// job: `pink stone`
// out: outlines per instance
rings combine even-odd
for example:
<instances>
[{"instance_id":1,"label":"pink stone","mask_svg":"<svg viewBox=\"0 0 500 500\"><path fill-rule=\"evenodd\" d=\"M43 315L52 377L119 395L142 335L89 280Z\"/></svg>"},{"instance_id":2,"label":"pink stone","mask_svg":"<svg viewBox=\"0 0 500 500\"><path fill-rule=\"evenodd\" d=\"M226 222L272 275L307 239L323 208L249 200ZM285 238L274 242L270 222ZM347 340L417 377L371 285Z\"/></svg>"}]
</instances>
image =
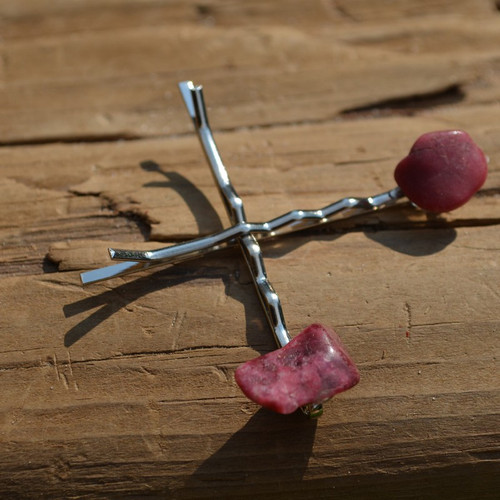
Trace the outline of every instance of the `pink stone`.
<instances>
[{"instance_id":1,"label":"pink stone","mask_svg":"<svg viewBox=\"0 0 500 500\"><path fill-rule=\"evenodd\" d=\"M407 156L397 165L394 175L397 183L407 197L420 208L434 212L445 212L453 210L466 203L479 189L483 184L487 175L487 161L485 155L466 132L458 130L429 132L418 138Z\"/></svg>"},{"instance_id":2,"label":"pink stone","mask_svg":"<svg viewBox=\"0 0 500 500\"><path fill-rule=\"evenodd\" d=\"M323 403L337 393L347 390L359 382L359 373L353 361L349 356L336 333L319 324L314 324L309 326L282 348L249 361L237 368L235 378L239 386L248 398L265 407L283 414L290 414L303 405Z\"/></svg>"}]
</instances>

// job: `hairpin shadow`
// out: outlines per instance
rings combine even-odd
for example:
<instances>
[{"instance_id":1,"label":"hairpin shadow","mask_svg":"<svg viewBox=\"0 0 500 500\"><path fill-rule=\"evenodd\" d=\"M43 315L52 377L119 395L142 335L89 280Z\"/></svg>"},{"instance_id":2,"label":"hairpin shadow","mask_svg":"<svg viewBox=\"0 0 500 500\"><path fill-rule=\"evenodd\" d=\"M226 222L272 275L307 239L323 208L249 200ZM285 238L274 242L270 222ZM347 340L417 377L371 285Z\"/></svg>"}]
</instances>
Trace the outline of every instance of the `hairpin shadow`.
<instances>
[{"instance_id":1,"label":"hairpin shadow","mask_svg":"<svg viewBox=\"0 0 500 500\"><path fill-rule=\"evenodd\" d=\"M168 181L152 181L144 184L144 187L153 188L169 188L175 190L185 201L194 216L200 233L208 231L213 232L217 232L223 229L221 220L218 214L204 194L199 188L185 177L177 172L170 171L166 172L154 161L148 160L140 163L141 168L145 171L150 172L156 172L162 174Z\"/></svg>"},{"instance_id":2,"label":"hairpin shadow","mask_svg":"<svg viewBox=\"0 0 500 500\"><path fill-rule=\"evenodd\" d=\"M143 296L167 286L171 287L194 279L198 276L197 271L188 265L182 267L182 272L187 274L179 275L179 268L174 272L171 267L154 273L154 280L149 274L96 296L89 297L63 307L63 311L66 317L72 316L102 306L72 328L66 333L64 343L66 347L71 346L91 330L128 304ZM150 182L144 185L148 187L158 187L174 189L187 203L195 218L200 232L206 231L207 226L216 231L222 229L222 223L217 213L203 193L193 184L181 174L174 172L165 172L156 162L150 160L139 163L142 169L149 172L159 172L167 178L169 182Z\"/></svg>"},{"instance_id":3,"label":"hairpin shadow","mask_svg":"<svg viewBox=\"0 0 500 500\"><path fill-rule=\"evenodd\" d=\"M94 311L65 333L64 346L70 347L88 333L121 309L127 306L142 297L160 290L177 286L200 278L221 280L224 284L226 295L239 302L244 306L246 333L249 344L259 351L266 352L270 350L274 344L272 337L265 327L265 318L253 288L251 280L246 281L244 277L246 270L244 262L235 248L233 252L230 248L216 255L204 257L204 265L201 269L197 261L181 263L155 272L149 272L145 275L132 280L97 295L93 295L63 306L63 313L67 318L89 311Z\"/></svg>"},{"instance_id":4,"label":"hairpin shadow","mask_svg":"<svg viewBox=\"0 0 500 500\"><path fill-rule=\"evenodd\" d=\"M98 295L94 295L63 306L63 312L66 318L100 307L73 327L65 334L64 345L69 347L79 340L85 335L115 313L141 297L167 287L172 287L195 279L200 275L195 272L184 271L182 275L174 274L170 268L155 272L153 280L149 274L106 291Z\"/></svg>"}]
</instances>

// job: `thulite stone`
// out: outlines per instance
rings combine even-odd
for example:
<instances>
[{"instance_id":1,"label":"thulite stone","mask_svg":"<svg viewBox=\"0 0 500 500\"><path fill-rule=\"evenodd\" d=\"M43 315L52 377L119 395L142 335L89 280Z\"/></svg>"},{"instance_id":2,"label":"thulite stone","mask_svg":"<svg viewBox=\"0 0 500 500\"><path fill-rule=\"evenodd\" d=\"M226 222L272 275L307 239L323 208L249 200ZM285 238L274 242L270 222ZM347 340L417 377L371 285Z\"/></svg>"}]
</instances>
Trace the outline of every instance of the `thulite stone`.
<instances>
[{"instance_id":1,"label":"thulite stone","mask_svg":"<svg viewBox=\"0 0 500 500\"><path fill-rule=\"evenodd\" d=\"M249 361L238 367L235 373L237 383L248 398L265 407L283 414L291 413L300 407L311 403L318 404L338 393L347 390L359 382L359 372L343 346L337 334L321 325L313 323L282 348Z\"/></svg>"},{"instance_id":2,"label":"thulite stone","mask_svg":"<svg viewBox=\"0 0 500 500\"><path fill-rule=\"evenodd\" d=\"M466 132L457 130L429 132L418 138L407 156L397 165L394 175L397 183L407 197L418 206L423 209L434 212L446 212L457 208L466 203L479 189L483 184L487 175L487 161L485 155Z\"/></svg>"}]
</instances>

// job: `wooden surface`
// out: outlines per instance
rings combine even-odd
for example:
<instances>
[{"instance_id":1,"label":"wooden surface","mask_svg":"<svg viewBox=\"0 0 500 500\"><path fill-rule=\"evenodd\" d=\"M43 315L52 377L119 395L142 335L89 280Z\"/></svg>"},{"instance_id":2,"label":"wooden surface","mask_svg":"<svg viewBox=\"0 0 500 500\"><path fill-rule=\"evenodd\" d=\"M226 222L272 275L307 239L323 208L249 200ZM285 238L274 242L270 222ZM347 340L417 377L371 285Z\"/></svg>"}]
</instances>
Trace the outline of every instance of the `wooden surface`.
<instances>
[{"instance_id":1,"label":"wooden surface","mask_svg":"<svg viewBox=\"0 0 500 500\"><path fill-rule=\"evenodd\" d=\"M497 498L499 486L499 383L497 357L500 316L500 8L495 0L406 0L374 2L370 0L248 1L75 0L71 2L0 1L0 244L0 498L24 498L303 498ZM452 213L432 217L407 205L263 245L269 277L280 295L292 336L314 321L335 327L361 371L361 384L327 403L321 420L275 415L246 400L232 379L237 365L275 347L239 251L231 250L198 261L84 288L79 285L79 271L107 265L107 246L151 248L219 230L229 224L175 85L187 78L203 84L217 143L251 221L262 221L294 208L317 208L347 195L371 195L393 187L392 170L422 132L459 127L468 131L490 157L488 182L469 204Z\"/></svg>"}]
</instances>

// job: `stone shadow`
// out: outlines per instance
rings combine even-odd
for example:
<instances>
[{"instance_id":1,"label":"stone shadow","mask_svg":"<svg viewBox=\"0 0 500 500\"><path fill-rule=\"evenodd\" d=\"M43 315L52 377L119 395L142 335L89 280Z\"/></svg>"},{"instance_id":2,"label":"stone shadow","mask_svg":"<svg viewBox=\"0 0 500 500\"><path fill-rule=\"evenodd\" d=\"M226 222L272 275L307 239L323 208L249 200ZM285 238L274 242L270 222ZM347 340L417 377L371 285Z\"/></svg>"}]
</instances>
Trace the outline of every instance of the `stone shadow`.
<instances>
[{"instance_id":1,"label":"stone shadow","mask_svg":"<svg viewBox=\"0 0 500 500\"><path fill-rule=\"evenodd\" d=\"M371 240L376 242L397 252L416 257L420 257L437 253L441 251L453 242L457 238L457 233L455 229L451 227L446 228L405 230L389 230L372 232L368 231L364 232L365 236Z\"/></svg>"},{"instance_id":2,"label":"stone shadow","mask_svg":"<svg viewBox=\"0 0 500 500\"><path fill-rule=\"evenodd\" d=\"M308 466L314 442L317 425L317 420L309 419L299 411L289 415L277 415L261 407L242 428L232 435L222 447L201 464L185 483L183 493L190 497L221 498L237 498L244 493L245 488L256 492L264 487L266 494L274 493L281 494L287 490L286 485L299 485Z\"/></svg>"}]
</instances>

